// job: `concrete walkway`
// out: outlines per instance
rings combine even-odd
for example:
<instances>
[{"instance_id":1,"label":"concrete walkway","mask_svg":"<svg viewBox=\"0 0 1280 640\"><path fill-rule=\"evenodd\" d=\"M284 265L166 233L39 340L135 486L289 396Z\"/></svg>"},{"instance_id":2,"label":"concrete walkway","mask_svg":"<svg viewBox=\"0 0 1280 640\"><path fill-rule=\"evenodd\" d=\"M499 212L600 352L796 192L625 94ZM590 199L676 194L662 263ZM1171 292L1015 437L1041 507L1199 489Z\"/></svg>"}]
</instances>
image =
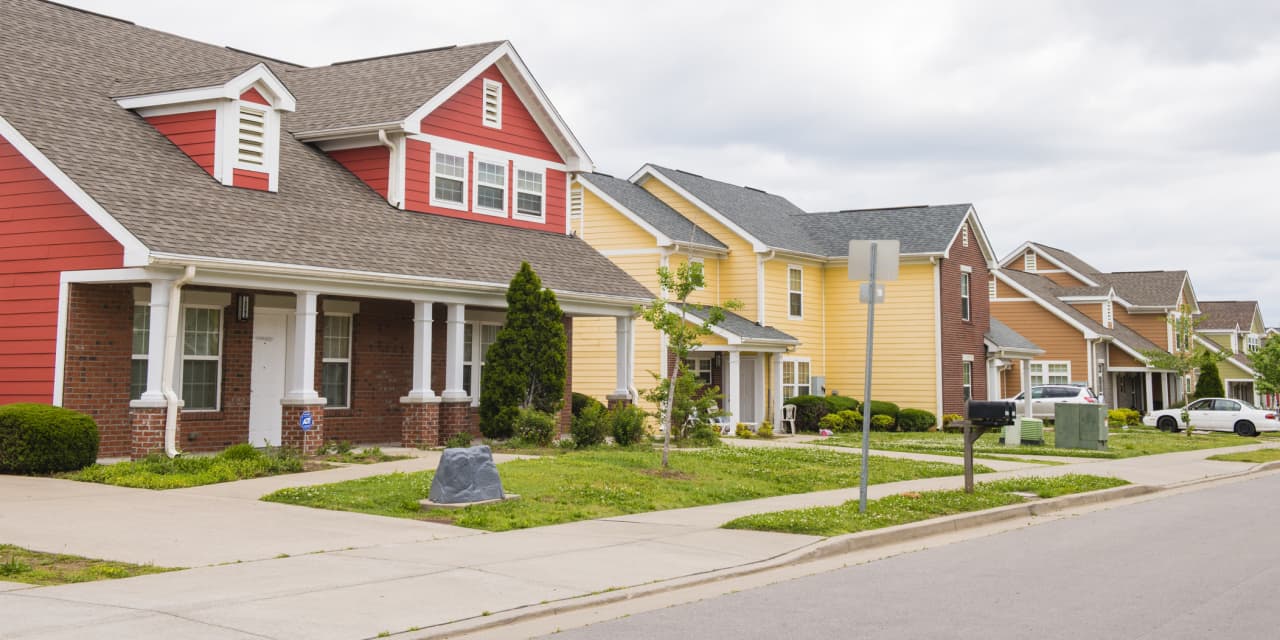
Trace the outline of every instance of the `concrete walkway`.
<instances>
[{"instance_id":1,"label":"concrete walkway","mask_svg":"<svg viewBox=\"0 0 1280 640\"><path fill-rule=\"evenodd\" d=\"M130 560L122 554L152 544L155 558L177 558L185 550L187 561L170 563L191 566L214 558L248 554L266 559L114 581L0 591L0 610L21 613L0 616L0 638L51 638L92 637L275 638L369 638L553 602L758 563L817 543L815 537L719 529L721 523L741 515L808 506L837 504L857 497L856 488L610 518L502 533L484 533L435 524L262 503L246 496L278 485L255 480L252 490L226 486L165 492L148 492L44 479L0 477L0 540L44 550L73 550L84 555ZM1247 471L1253 464L1205 461L1209 455L1266 446L1254 445L1121 460L1097 460L1069 466L1028 465L982 478L1083 473L1119 476L1136 483L1170 486ZM962 479L952 476L871 486L872 498L906 491L958 487ZM343 469L272 479L275 483L325 481L343 474L382 473L391 465ZM408 471L428 459L390 463ZM205 549L235 550L220 554Z\"/></svg>"}]
</instances>

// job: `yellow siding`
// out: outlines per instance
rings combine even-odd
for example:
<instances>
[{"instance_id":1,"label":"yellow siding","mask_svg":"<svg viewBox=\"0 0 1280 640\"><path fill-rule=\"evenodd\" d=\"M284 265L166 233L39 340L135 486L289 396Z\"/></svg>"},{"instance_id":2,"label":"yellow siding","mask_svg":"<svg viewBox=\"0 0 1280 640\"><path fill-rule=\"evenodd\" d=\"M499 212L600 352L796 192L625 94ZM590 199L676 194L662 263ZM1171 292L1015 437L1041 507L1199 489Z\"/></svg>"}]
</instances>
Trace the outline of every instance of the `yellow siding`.
<instances>
[{"instance_id":1,"label":"yellow siding","mask_svg":"<svg viewBox=\"0 0 1280 640\"><path fill-rule=\"evenodd\" d=\"M721 303L731 299L739 300L744 305L736 312L750 319L756 319L756 257L750 244L718 221L656 179L648 179L641 186L729 247L728 257L720 264L718 280L720 284L718 293Z\"/></svg>"},{"instance_id":2,"label":"yellow siding","mask_svg":"<svg viewBox=\"0 0 1280 640\"><path fill-rule=\"evenodd\" d=\"M1208 337L1210 340L1229 352L1231 351L1232 347L1230 334L1202 334L1202 337Z\"/></svg>"},{"instance_id":3,"label":"yellow siding","mask_svg":"<svg viewBox=\"0 0 1280 640\"><path fill-rule=\"evenodd\" d=\"M582 238L598 251L605 252L616 250L656 249L656 240L652 235L610 206L588 189L584 188L584 199L583 206L584 220ZM638 276L633 272L632 277Z\"/></svg>"},{"instance_id":4,"label":"yellow siding","mask_svg":"<svg viewBox=\"0 0 1280 640\"><path fill-rule=\"evenodd\" d=\"M719 259L707 257L703 259L703 268L705 287L694 292L689 298L690 302L709 305L720 305L719 292L721 287L720 276L721 268ZM684 254L674 254L668 257L668 264L673 274L688 260L688 256Z\"/></svg>"},{"instance_id":5,"label":"yellow siding","mask_svg":"<svg viewBox=\"0 0 1280 640\"><path fill-rule=\"evenodd\" d=\"M821 266L790 262L781 257L765 263L765 323L798 339L802 344L788 356L810 359L811 376L826 376L826 366L823 335L823 320L825 312L825 292L826 282L825 269ZM789 277L788 270L792 265L803 269L802 288L803 319L795 320L789 318ZM846 275L847 269L842 266L835 270ZM828 389L832 387L828 379ZM849 393L841 389L842 393Z\"/></svg>"},{"instance_id":6,"label":"yellow siding","mask_svg":"<svg viewBox=\"0 0 1280 640\"><path fill-rule=\"evenodd\" d=\"M937 397L937 353L934 294L935 290L934 266L927 264L903 264L898 280L886 283L886 303L876 306L875 360L873 366L873 398L895 402L902 406L939 412ZM854 397L862 396L866 331L866 307L858 302L858 282L847 280L847 269L842 265L833 265L825 271L825 289L827 303L826 358L827 388Z\"/></svg>"}]
</instances>

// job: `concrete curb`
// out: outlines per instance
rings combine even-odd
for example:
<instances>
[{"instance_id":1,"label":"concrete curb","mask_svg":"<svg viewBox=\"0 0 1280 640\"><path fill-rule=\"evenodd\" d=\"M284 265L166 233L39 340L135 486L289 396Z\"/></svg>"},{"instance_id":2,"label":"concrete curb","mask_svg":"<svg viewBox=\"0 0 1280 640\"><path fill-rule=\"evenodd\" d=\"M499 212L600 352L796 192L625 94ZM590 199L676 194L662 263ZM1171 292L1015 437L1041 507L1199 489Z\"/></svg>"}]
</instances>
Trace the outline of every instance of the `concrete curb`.
<instances>
[{"instance_id":1,"label":"concrete curb","mask_svg":"<svg viewBox=\"0 0 1280 640\"><path fill-rule=\"evenodd\" d=\"M475 632L499 626L663 593L758 573L784 566L804 563L832 556L974 528L1015 518L1044 515L1083 506L1125 499L1160 492L1163 488L1144 485L1127 485L1115 488L1038 500L986 510L958 514L882 529L827 538L776 556L746 564L698 573L598 594L577 597L553 603L530 605L487 616L454 621L419 631L428 633L414 638L442 638ZM1280 467L1280 462L1270 463Z\"/></svg>"}]
</instances>

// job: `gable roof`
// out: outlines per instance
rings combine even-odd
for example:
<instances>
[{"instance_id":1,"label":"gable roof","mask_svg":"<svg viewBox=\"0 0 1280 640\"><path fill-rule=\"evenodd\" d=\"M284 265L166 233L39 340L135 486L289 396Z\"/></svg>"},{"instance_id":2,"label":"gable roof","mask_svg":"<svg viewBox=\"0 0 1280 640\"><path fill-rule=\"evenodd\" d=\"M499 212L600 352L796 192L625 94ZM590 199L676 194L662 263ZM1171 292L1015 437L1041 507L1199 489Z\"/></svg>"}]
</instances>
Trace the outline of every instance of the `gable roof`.
<instances>
[{"instance_id":1,"label":"gable roof","mask_svg":"<svg viewBox=\"0 0 1280 640\"><path fill-rule=\"evenodd\" d=\"M1215 353L1225 356L1226 360L1241 368L1247 373L1256 376L1256 372L1253 368L1251 357L1245 353L1232 353L1225 347L1211 340L1197 334L1194 339L1199 343Z\"/></svg>"},{"instance_id":2,"label":"gable roof","mask_svg":"<svg viewBox=\"0 0 1280 640\"><path fill-rule=\"evenodd\" d=\"M1085 282L1085 286L1072 288L1072 293L1066 295L1105 295L1095 292L1102 288L1112 288L1124 306L1170 308L1176 307L1184 287L1189 287L1189 273L1184 270L1131 271L1127 272L1104 272L1070 252L1038 242L1029 241L1003 259L1001 265L1007 267L1030 249Z\"/></svg>"},{"instance_id":3,"label":"gable roof","mask_svg":"<svg viewBox=\"0 0 1280 640\"><path fill-rule=\"evenodd\" d=\"M1257 301L1205 301L1199 303L1201 312L1198 317L1202 319L1196 330L1202 331L1233 330L1237 329L1248 332L1252 326L1255 316L1259 313Z\"/></svg>"},{"instance_id":4,"label":"gable roof","mask_svg":"<svg viewBox=\"0 0 1280 640\"><path fill-rule=\"evenodd\" d=\"M1148 351L1164 351L1160 347L1119 321L1112 322L1113 326L1109 328L1081 312L1070 304L1061 300L1059 296L1064 291L1073 291L1073 289L1060 287L1044 276L1013 270L1006 269L997 271L997 276L1011 280L1021 288L1032 294L1035 299L1047 305L1060 316L1078 328L1099 336L1112 336L1120 347L1136 357L1143 360L1142 353Z\"/></svg>"},{"instance_id":5,"label":"gable roof","mask_svg":"<svg viewBox=\"0 0 1280 640\"><path fill-rule=\"evenodd\" d=\"M848 240L899 239L901 254L945 254L973 206L969 203L937 206L920 206L807 213L795 218L822 247L824 255L844 257L848 255Z\"/></svg>"},{"instance_id":6,"label":"gable roof","mask_svg":"<svg viewBox=\"0 0 1280 640\"><path fill-rule=\"evenodd\" d=\"M713 332L719 335L742 342L766 342L792 345L801 343L798 339L771 326L763 326L731 311L724 310L724 321L712 327ZM685 311L702 322L709 317L710 309L691 304ZM670 304L669 308L679 314L679 308Z\"/></svg>"},{"instance_id":7,"label":"gable roof","mask_svg":"<svg viewBox=\"0 0 1280 640\"><path fill-rule=\"evenodd\" d=\"M643 188L629 181L598 173L582 173L577 177L584 185L597 191L597 195L603 194L625 209L624 215L628 212L640 219L643 223L672 242L700 245L720 250L728 249L726 245Z\"/></svg>"},{"instance_id":8,"label":"gable roof","mask_svg":"<svg viewBox=\"0 0 1280 640\"><path fill-rule=\"evenodd\" d=\"M280 141L280 192L274 193L222 186L143 119L113 102L116 78L166 78L208 69L212 78L223 70L263 63L288 80L288 65L58 5L4 0L0 4L0 23L5 25L0 44L0 124L7 122L157 257L205 257L235 263L294 266L504 287L523 261L530 261L547 287L557 291L641 300L653 297L644 287L580 239L558 234L397 210L319 150L282 133ZM284 114L284 126L309 109L307 98L298 97L298 114ZM346 94L359 98L362 89L352 85Z\"/></svg>"}]
</instances>

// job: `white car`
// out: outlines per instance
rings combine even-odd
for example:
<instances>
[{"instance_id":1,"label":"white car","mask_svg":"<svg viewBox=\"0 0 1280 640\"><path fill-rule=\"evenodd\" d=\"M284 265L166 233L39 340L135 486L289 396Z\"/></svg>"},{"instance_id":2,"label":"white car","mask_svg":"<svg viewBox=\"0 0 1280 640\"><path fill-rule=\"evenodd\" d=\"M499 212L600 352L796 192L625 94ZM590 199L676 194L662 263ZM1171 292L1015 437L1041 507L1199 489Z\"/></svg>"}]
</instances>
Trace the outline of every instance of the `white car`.
<instances>
[{"instance_id":1,"label":"white car","mask_svg":"<svg viewBox=\"0 0 1280 640\"><path fill-rule=\"evenodd\" d=\"M1262 409L1244 401L1226 398L1202 398L1192 402L1185 408L1192 428L1203 430L1233 432L1238 435L1250 437L1256 436L1261 432L1280 432L1280 422L1275 411ZM1150 413L1143 418L1144 424L1168 431L1176 432L1187 426L1182 417L1183 408L1173 408Z\"/></svg>"},{"instance_id":2,"label":"white car","mask_svg":"<svg viewBox=\"0 0 1280 640\"><path fill-rule=\"evenodd\" d=\"M1060 403L1084 403L1095 404L1100 402L1100 398L1087 386L1059 384L1032 386L1032 417L1053 420L1055 415L1054 405ZM1012 398L1005 399L1005 401L1016 403L1018 415L1022 415L1024 394L1020 393Z\"/></svg>"}]
</instances>

